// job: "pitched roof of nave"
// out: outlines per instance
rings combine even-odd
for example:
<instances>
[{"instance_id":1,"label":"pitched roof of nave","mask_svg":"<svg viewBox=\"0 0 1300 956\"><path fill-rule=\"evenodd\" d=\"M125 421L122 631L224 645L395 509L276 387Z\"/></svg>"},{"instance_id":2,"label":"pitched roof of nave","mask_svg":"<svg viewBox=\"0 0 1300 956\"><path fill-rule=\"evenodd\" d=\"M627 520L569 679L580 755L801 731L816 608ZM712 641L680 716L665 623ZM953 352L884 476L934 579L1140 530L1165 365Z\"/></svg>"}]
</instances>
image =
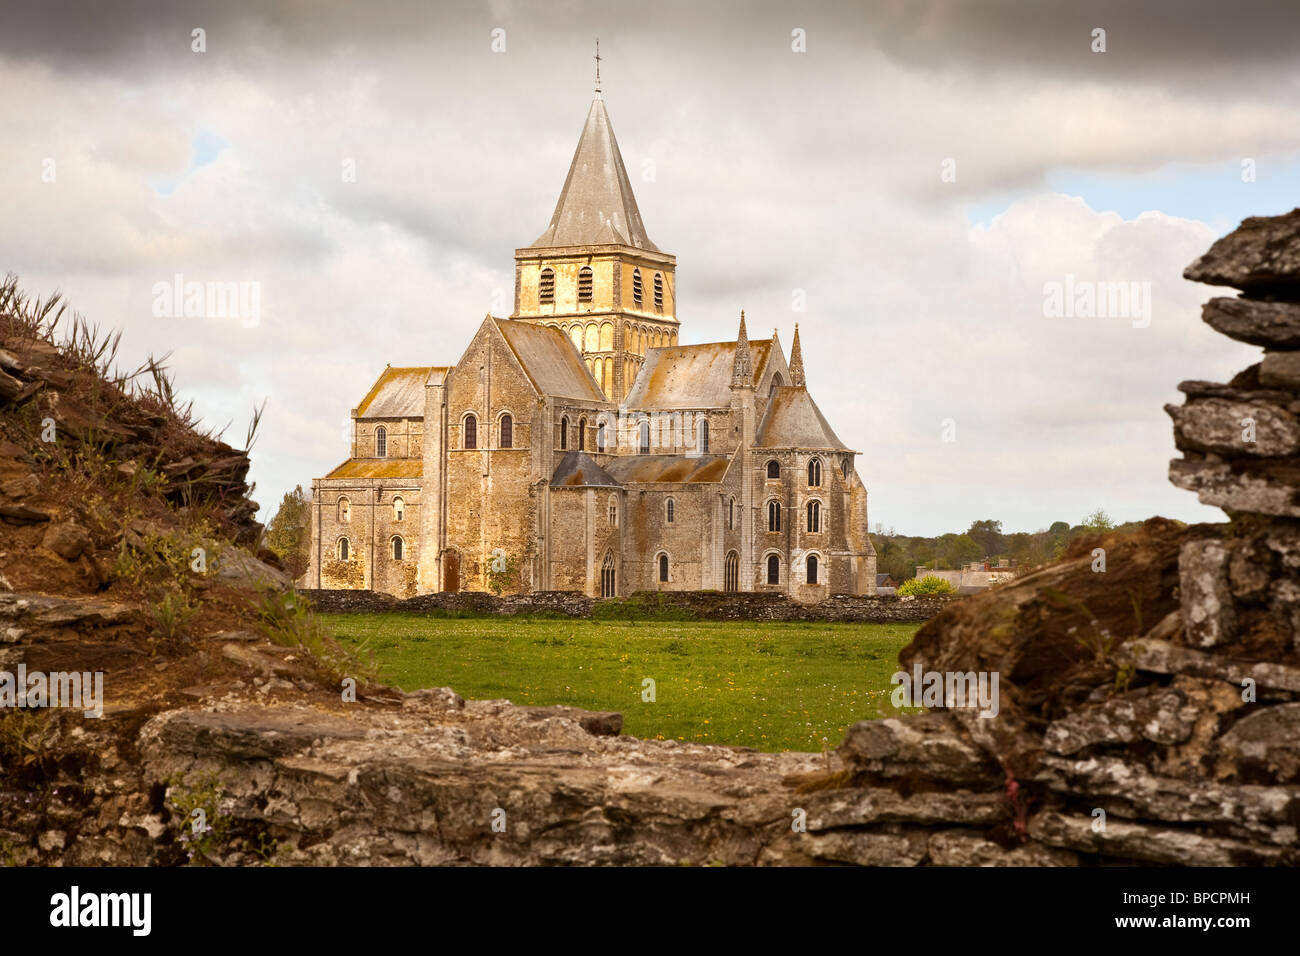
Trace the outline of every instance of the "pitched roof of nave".
<instances>
[{"instance_id":1,"label":"pitched roof of nave","mask_svg":"<svg viewBox=\"0 0 1300 956\"><path fill-rule=\"evenodd\" d=\"M731 460L727 455L628 455L614 458L604 467L620 484L665 482L680 483L716 482L722 479Z\"/></svg>"},{"instance_id":2,"label":"pitched roof of nave","mask_svg":"<svg viewBox=\"0 0 1300 956\"><path fill-rule=\"evenodd\" d=\"M349 458L326 475L326 479L351 478L373 479L378 478L421 478L423 473L423 459L378 458L374 459Z\"/></svg>"},{"instance_id":3,"label":"pitched roof of nave","mask_svg":"<svg viewBox=\"0 0 1300 956\"><path fill-rule=\"evenodd\" d=\"M836 435L805 387L801 386L781 386L774 388L763 418L757 430L756 446L770 448L794 448L850 450Z\"/></svg>"},{"instance_id":4,"label":"pitched roof of nave","mask_svg":"<svg viewBox=\"0 0 1300 956\"><path fill-rule=\"evenodd\" d=\"M656 252L661 252L647 235L603 100L598 94L592 104L566 179L548 227L529 248L603 244L621 244Z\"/></svg>"},{"instance_id":5,"label":"pitched roof of nave","mask_svg":"<svg viewBox=\"0 0 1300 956\"><path fill-rule=\"evenodd\" d=\"M619 482L583 451L571 451L562 458L550 481L550 487L619 487Z\"/></svg>"},{"instance_id":6,"label":"pitched roof of nave","mask_svg":"<svg viewBox=\"0 0 1300 956\"><path fill-rule=\"evenodd\" d=\"M677 408L721 408L730 405L737 342L733 341L648 349L643 367L625 401L626 407L634 409ZM753 367L754 382L761 380L772 350L773 339L748 341Z\"/></svg>"},{"instance_id":7,"label":"pitched roof of nave","mask_svg":"<svg viewBox=\"0 0 1300 956\"><path fill-rule=\"evenodd\" d=\"M541 395L605 403L607 400L568 337L557 328L492 317L492 321L501 333L535 388Z\"/></svg>"},{"instance_id":8,"label":"pitched roof of nave","mask_svg":"<svg viewBox=\"0 0 1300 956\"><path fill-rule=\"evenodd\" d=\"M424 386L431 376L439 372L446 373L447 369L438 367L389 367L384 370L356 409L355 417L365 419L392 418L423 418L425 401Z\"/></svg>"}]
</instances>

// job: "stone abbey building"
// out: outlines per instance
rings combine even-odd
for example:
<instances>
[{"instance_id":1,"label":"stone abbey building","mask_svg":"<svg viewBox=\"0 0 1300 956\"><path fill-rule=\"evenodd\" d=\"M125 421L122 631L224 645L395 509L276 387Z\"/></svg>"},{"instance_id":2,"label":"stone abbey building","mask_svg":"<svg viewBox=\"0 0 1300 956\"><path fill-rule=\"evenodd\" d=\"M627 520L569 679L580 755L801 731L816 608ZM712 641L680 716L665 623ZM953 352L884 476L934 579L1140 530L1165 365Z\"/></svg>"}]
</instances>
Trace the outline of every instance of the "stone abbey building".
<instances>
[{"instance_id":1,"label":"stone abbey building","mask_svg":"<svg viewBox=\"0 0 1300 956\"><path fill-rule=\"evenodd\" d=\"M516 250L514 313L508 318L485 316L456 365L386 368L352 413L351 456L313 484L311 564L303 585L321 588L369 588L401 596L455 590L572 590L605 597L656 589L784 592L804 602L839 594L874 594L876 557L868 536L867 492L853 465L855 453L837 437L807 390L797 325L788 360L777 337L751 341L741 312L736 341L680 345L674 258L648 238L601 95L597 91L550 224L534 243Z\"/></svg>"}]
</instances>

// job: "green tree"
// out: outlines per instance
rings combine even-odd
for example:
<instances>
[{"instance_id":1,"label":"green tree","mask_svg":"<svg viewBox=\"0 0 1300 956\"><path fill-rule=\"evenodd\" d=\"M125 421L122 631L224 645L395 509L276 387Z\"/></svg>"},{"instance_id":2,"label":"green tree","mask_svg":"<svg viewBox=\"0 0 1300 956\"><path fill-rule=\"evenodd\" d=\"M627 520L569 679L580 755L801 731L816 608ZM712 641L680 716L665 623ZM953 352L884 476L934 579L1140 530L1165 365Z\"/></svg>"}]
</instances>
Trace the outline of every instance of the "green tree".
<instances>
[{"instance_id":1,"label":"green tree","mask_svg":"<svg viewBox=\"0 0 1300 956\"><path fill-rule=\"evenodd\" d=\"M301 577L308 569L311 537L310 503L299 484L294 490L284 495L278 511L267 526L265 542L267 547L281 559L288 574L295 579Z\"/></svg>"},{"instance_id":2,"label":"green tree","mask_svg":"<svg viewBox=\"0 0 1300 956\"><path fill-rule=\"evenodd\" d=\"M1116 527L1114 522L1103 509L1099 508L1083 519L1082 527L1089 532L1100 532L1113 530Z\"/></svg>"},{"instance_id":3,"label":"green tree","mask_svg":"<svg viewBox=\"0 0 1300 956\"><path fill-rule=\"evenodd\" d=\"M955 593L956 589L951 583L944 579L933 575L928 575L919 579L914 578L901 584L896 592L900 595L926 595Z\"/></svg>"},{"instance_id":4,"label":"green tree","mask_svg":"<svg viewBox=\"0 0 1300 956\"><path fill-rule=\"evenodd\" d=\"M987 519L973 522L966 533L983 551L982 557L996 557L1004 554L1006 547L1006 539L1002 532L1002 522L997 520Z\"/></svg>"}]
</instances>

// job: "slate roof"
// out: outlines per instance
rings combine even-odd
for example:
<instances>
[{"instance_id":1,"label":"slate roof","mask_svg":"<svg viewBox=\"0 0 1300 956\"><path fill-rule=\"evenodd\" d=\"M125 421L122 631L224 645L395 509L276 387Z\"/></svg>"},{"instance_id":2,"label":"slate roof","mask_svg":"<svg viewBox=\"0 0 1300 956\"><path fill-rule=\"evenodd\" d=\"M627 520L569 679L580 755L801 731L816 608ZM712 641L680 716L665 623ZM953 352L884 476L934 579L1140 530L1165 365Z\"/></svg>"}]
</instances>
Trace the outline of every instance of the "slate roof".
<instances>
[{"instance_id":1,"label":"slate roof","mask_svg":"<svg viewBox=\"0 0 1300 956\"><path fill-rule=\"evenodd\" d=\"M619 487L619 482L584 452L574 451L565 454L549 482L551 487Z\"/></svg>"},{"instance_id":2,"label":"slate roof","mask_svg":"<svg viewBox=\"0 0 1300 956\"><path fill-rule=\"evenodd\" d=\"M361 478L365 479L384 478L422 478L422 459L377 458L371 459L353 458L347 460L326 475L325 479L334 479Z\"/></svg>"},{"instance_id":3,"label":"slate roof","mask_svg":"<svg viewBox=\"0 0 1300 956\"><path fill-rule=\"evenodd\" d=\"M396 418L423 418L425 403L424 386L435 369L430 367L396 367L388 366L356 408L356 417L363 419Z\"/></svg>"},{"instance_id":4,"label":"slate roof","mask_svg":"<svg viewBox=\"0 0 1300 956\"><path fill-rule=\"evenodd\" d=\"M717 482L722 480L731 458L724 455L704 455L695 457L683 455L630 455L613 458L604 468L621 484L665 482L680 483Z\"/></svg>"},{"instance_id":5,"label":"slate roof","mask_svg":"<svg viewBox=\"0 0 1300 956\"><path fill-rule=\"evenodd\" d=\"M772 395L757 431L756 446L771 448L796 448L850 450L836 435L804 386L781 386L772 390Z\"/></svg>"},{"instance_id":6,"label":"slate roof","mask_svg":"<svg viewBox=\"0 0 1300 956\"><path fill-rule=\"evenodd\" d=\"M660 251L647 235L603 100L598 93L588 115L566 179L548 228L529 248L598 244L621 244L656 252Z\"/></svg>"},{"instance_id":7,"label":"slate roof","mask_svg":"<svg viewBox=\"0 0 1300 956\"><path fill-rule=\"evenodd\" d=\"M603 402L607 400L569 339L559 329L511 320L493 320L539 393L554 397Z\"/></svg>"},{"instance_id":8,"label":"slate roof","mask_svg":"<svg viewBox=\"0 0 1300 956\"><path fill-rule=\"evenodd\" d=\"M643 365L625 401L626 407L636 409L677 408L719 408L729 406L732 396L731 387L735 363L736 341L648 349ZM770 340L751 340L749 344L756 381L760 380L771 351L772 344Z\"/></svg>"}]
</instances>

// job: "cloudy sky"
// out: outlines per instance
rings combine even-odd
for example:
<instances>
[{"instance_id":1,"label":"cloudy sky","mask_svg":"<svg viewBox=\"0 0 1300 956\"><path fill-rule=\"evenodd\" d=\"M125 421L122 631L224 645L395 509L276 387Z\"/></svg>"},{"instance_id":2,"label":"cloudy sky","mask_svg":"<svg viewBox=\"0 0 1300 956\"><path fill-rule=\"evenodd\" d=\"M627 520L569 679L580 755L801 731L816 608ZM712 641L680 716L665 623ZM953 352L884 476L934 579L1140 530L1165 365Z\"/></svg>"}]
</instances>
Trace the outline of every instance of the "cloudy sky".
<instances>
[{"instance_id":1,"label":"cloudy sky","mask_svg":"<svg viewBox=\"0 0 1300 956\"><path fill-rule=\"evenodd\" d=\"M285 491L321 475L346 457L345 418L386 364L453 364L486 311L509 313L514 252L546 227L592 96L592 46L599 35L605 97L651 239L676 256L683 343L732 339L742 307L754 338L800 325L812 393L842 438L858 450L875 523L914 535L964 529L973 519L1000 518L1006 530L1032 530L1103 507L1115 518L1223 519L1166 482L1173 445L1163 403L1177 400L1180 379L1229 377L1259 353L1215 335L1199 321L1199 305L1214 292L1181 279L1182 268L1247 215L1283 213L1300 203L1300 12L1272 2L1017 3L908 0L872 3L445 3L388 2L5 3L0 13L0 266L39 296L60 290L90 319L123 329L123 365L167 351L181 391L237 445L253 406L268 402L252 470L267 521ZM258 320L155 314L154 286L179 274L187 281L258 283ZM1045 283L1149 283L1149 316L1045 316ZM206 52L194 52L193 30L203 29Z\"/></svg>"}]
</instances>

